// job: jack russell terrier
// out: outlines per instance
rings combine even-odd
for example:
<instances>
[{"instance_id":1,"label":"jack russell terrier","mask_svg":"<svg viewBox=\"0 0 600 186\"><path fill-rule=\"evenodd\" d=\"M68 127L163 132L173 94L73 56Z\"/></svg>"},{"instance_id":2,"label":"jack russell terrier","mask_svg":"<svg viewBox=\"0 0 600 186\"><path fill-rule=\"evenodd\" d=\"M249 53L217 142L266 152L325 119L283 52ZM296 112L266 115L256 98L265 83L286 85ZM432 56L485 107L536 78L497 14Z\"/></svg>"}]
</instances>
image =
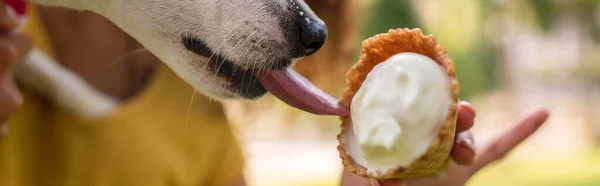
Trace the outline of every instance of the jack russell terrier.
<instances>
[{"instance_id":1,"label":"jack russell terrier","mask_svg":"<svg viewBox=\"0 0 600 186\"><path fill-rule=\"evenodd\" d=\"M105 17L134 38L175 72L179 76L199 92L216 99L256 99L269 92L291 106L316 114L335 115L349 115L348 109L338 104L337 100L317 88L290 67L297 59L311 55L321 48L327 37L327 29L323 21L319 19L303 0L99 0L29 0L33 3L45 6L53 6L94 12ZM61 108L78 115L89 118L101 117L118 107L118 101L96 90L76 74L55 62L40 50L34 47L15 70L16 79L25 86L47 97ZM4 0L11 12L19 16L26 22L26 10L24 0Z\"/></svg>"}]
</instances>

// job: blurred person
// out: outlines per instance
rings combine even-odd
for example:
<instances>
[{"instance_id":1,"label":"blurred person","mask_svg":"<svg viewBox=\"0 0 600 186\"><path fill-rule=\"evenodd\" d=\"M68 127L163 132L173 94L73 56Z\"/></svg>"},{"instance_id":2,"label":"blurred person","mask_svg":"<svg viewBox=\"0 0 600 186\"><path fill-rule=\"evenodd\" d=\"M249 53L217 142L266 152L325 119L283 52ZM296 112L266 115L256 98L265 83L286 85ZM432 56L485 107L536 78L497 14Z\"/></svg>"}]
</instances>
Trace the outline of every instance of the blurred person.
<instances>
[{"instance_id":1,"label":"blurred person","mask_svg":"<svg viewBox=\"0 0 600 186\"><path fill-rule=\"evenodd\" d=\"M23 33L9 35L8 31L19 26L18 21L4 12L5 8L0 6L0 104L0 125L3 137L0 142L0 185L6 186L21 185L245 185L243 173L244 160L237 140L225 117L221 105L201 95L197 95L190 104L190 98L194 90L148 52L142 49L141 45L104 18L89 12L78 12L60 8L40 7L29 4L28 22ZM47 101L25 89L19 90L11 75L11 69L33 45L42 49L63 65L76 72L102 92L120 98L124 102L117 111L103 118L90 120L71 115L51 106ZM452 153L454 162L445 178L406 180L378 180L381 185L396 185L408 181L409 185L462 185L478 170L493 161L500 158L537 129L547 119L548 113L542 110L529 115L512 130L501 134L495 141L476 153L468 129L474 124L475 110L467 103L462 103L459 109L459 133L457 143ZM352 39L345 39L353 36L351 12L346 10L353 6L337 1L314 1L307 1L324 20L329 23L331 38L321 51L307 60L351 60ZM341 185L367 185L371 181L345 172ZM347 70L345 63L320 63L317 69L321 70L336 67ZM337 10L338 15L327 15ZM340 53L346 54L339 58Z\"/></svg>"}]
</instances>

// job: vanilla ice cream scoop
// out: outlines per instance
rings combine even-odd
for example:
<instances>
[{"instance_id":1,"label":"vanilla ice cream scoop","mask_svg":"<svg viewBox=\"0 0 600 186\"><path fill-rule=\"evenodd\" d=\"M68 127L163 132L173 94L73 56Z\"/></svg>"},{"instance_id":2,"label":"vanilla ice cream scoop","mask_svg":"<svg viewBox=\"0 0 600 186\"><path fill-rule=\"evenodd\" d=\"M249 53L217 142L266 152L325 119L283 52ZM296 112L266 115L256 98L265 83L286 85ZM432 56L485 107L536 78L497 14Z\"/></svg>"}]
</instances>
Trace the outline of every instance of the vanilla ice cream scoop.
<instances>
[{"instance_id":1,"label":"vanilla ice cream scoop","mask_svg":"<svg viewBox=\"0 0 600 186\"><path fill-rule=\"evenodd\" d=\"M350 116L342 116L341 130L338 135L340 158L346 170L363 177L381 179L430 177L445 172L450 162L450 156L454 143L458 105L459 85L454 67L454 63L446 53L446 49L437 43L433 35L424 35L420 29L391 29L386 33L378 34L363 41L360 59L347 73L347 87L340 98L340 103L345 107L350 108Z\"/></svg>"},{"instance_id":2,"label":"vanilla ice cream scoop","mask_svg":"<svg viewBox=\"0 0 600 186\"><path fill-rule=\"evenodd\" d=\"M367 76L361 87L352 99L351 112L354 133L359 149L354 150L355 154L350 154L357 163L366 168L370 174L383 174L398 167L406 166L425 153L433 139L437 136L439 129L443 124L448 113L448 109L452 102L450 91L449 79L444 69L429 57L420 54L407 52L394 55L385 61L375 66Z\"/></svg>"}]
</instances>

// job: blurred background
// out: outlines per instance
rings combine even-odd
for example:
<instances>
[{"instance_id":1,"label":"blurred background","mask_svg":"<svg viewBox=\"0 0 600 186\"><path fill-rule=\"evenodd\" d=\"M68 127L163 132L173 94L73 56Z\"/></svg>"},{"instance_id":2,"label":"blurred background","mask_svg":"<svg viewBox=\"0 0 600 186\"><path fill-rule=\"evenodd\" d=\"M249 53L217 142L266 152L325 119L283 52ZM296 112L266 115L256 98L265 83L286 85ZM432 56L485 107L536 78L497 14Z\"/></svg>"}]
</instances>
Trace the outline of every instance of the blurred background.
<instances>
[{"instance_id":1,"label":"blurred background","mask_svg":"<svg viewBox=\"0 0 600 186\"><path fill-rule=\"evenodd\" d=\"M421 28L427 34L433 34L448 51L455 63L461 87L461 99L471 102L478 110L474 132L477 144L481 146L497 132L511 126L514 120L527 112L530 108L541 106L551 109L551 118L545 126L501 162L493 164L478 174L468 185L475 186L491 186L498 185L585 186L600 185L600 1L595 0L358 0L306 0L328 24L330 29L330 38L327 45L317 55L297 64L297 69L326 91L337 97L343 89L345 81L344 74L357 58L362 40L392 28ZM235 123L247 157L247 178L250 185L268 186L273 185L318 185L329 186L338 185L342 167L336 148L340 122L334 117L317 116L301 113L267 96L257 103L232 102L227 104L230 117ZM323 67L309 69L313 64Z\"/></svg>"}]
</instances>

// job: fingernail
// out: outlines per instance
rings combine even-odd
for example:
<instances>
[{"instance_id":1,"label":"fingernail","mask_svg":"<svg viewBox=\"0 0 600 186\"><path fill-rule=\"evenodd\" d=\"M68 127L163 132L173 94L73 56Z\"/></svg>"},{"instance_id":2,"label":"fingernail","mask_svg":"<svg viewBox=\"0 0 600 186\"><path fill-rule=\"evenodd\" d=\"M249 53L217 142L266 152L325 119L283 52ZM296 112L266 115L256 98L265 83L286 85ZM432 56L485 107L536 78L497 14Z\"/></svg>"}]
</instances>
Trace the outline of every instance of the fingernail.
<instances>
[{"instance_id":1,"label":"fingernail","mask_svg":"<svg viewBox=\"0 0 600 186\"><path fill-rule=\"evenodd\" d=\"M474 139L471 133L467 131L468 132L464 132L457 134L460 136L456 139L458 139L458 144L463 147L470 151L471 153L475 154L476 152L476 148Z\"/></svg>"},{"instance_id":2,"label":"fingernail","mask_svg":"<svg viewBox=\"0 0 600 186\"><path fill-rule=\"evenodd\" d=\"M470 113L470 115L471 113L473 117L476 117L476 112L474 106L470 103L465 101L461 101L460 104L462 106L466 108Z\"/></svg>"}]
</instances>

